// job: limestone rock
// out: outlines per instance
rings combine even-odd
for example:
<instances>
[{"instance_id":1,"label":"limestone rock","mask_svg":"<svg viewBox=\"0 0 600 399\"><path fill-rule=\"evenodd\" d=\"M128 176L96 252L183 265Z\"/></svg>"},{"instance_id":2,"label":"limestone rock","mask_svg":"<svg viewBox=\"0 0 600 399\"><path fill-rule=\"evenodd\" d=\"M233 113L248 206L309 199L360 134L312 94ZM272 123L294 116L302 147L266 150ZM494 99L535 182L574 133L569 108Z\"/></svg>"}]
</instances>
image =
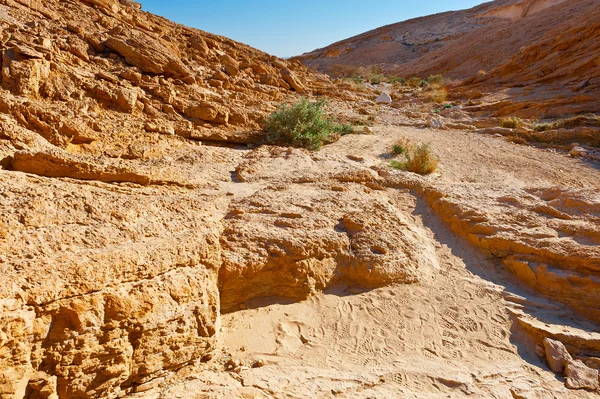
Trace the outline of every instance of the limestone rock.
<instances>
[{"instance_id":1,"label":"limestone rock","mask_svg":"<svg viewBox=\"0 0 600 399\"><path fill-rule=\"evenodd\" d=\"M18 95L24 95L37 96L41 86L45 79L47 79L50 73L50 63L45 60L41 54L32 50L30 52L27 47L23 46L5 50L2 57L2 87Z\"/></svg>"},{"instance_id":2,"label":"limestone rock","mask_svg":"<svg viewBox=\"0 0 600 399\"><path fill-rule=\"evenodd\" d=\"M437 261L422 231L407 226L403 215L396 212L377 197L357 190L342 193L323 190L314 185L265 190L235 204L230 209L222 240L224 254L219 279L222 309L229 312L248 299L270 295L301 299L336 282L344 282L367 287L376 287L395 282L409 283L428 278L437 268ZM349 204L360 201L363 212L354 212Z\"/></svg>"},{"instance_id":3,"label":"limestone rock","mask_svg":"<svg viewBox=\"0 0 600 399\"><path fill-rule=\"evenodd\" d=\"M120 4L127 7L133 8L137 10L141 10L142 9L142 5L138 2L133 0L120 0Z\"/></svg>"},{"instance_id":4,"label":"limestone rock","mask_svg":"<svg viewBox=\"0 0 600 399\"><path fill-rule=\"evenodd\" d=\"M434 190L429 190L427 195L432 206L451 227L456 232L478 247L502 258L502 263L523 282L549 298L565 303L592 320L600 321L600 310L596 305L600 299L598 282L596 275L600 261L600 238L595 232L600 219L600 197L597 190L574 189L538 188L523 189L514 187L509 189L484 191L480 188L455 185L451 187L444 187L444 194L439 197ZM580 235L586 239L560 239L564 228L574 236ZM519 207L507 207L505 203L516 203ZM568 282L573 279L579 282L576 287ZM547 215L555 215L551 220Z\"/></svg>"},{"instance_id":5,"label":"limestone rock","mask_svg":"<svg viewBox=\"0 0 600 399\"><path fill-rule=\"evenodd\" d=\"M185 112L190 118L199 119L204 121L211 122L219 124L227 124L229 120L229 111L225 108L217 104L204 102L196 105L191 105L187 108Z\"/></svg>"},{"instance_id":6,"label":"limestone rock","mask_svg":"<svg viewBox=\"0 0 600 399\"><path fill-rule=\"evenodd\" d=\"M571 389L583 389L596 390L600 388L599 377L599 371L588 367L582 362L579 360L569 360L565 370L566 382L566 386Z\"/></svg>"},{"instance_id":7,"label":"limestone rock","mask_svg":"<svg viewBox=\"0 0 600 399\"><path fill-rule=\"evenodd\" d=\"M101 9L105 10L109 10L115 13L119 11L119 7L118 5L119 3L115 0L83 0L83 2L92 5L99 7Z\"/></svg>"},{"instance_id":8,"label":"limestone rock","mask_svg":"<svg viewBox=\"0 0 600 399\"><path fill-rule=\"evenodd\" d=\"M190 44L191 48L198 51L203 55L204 55L208 54L210 49L209 48L206 42L202 36L193 36L190 40Z\"/></svg>"},{"instance_id":9,"label":"limestone rock","mask_svg":"<svg viewBox=\"0 0 600 399\"><path fill-rule=\"evenodd\" d=\"M27 152L19 152L15 153L11 163L11 168L16 171L51 177L67 177L76 179L100 181L109 183L116 182L128 182L142 185L157 184L180 184L175 180L169 181L169 178L163 179L159 176L154 177L150 173L146 174L141 173L133 168L125 166L118 162L112 161L106 161L102 163L95 163L93 159L83 156L70 154L56 150L48 150L50 151L33 153Z\"/></svg>"},{"instance_id":10,"label":"limestone rock","mask_svg":"<svg viewBox=\"0 0 600 399\"><path fill-rule=\"evenodd\" d=\"M284 93L291 101L297 97L277 70L285 66L297 90L329 86L297 62L278 62L274 57L228 39L172 23L163 18L140 11L140 3L128 0L9 0L0 5L1 44L0 135L0 367L0 397L12 399L33 398L115 398L150 389L182 368L207 361L220 352L220 317L219 269L222 263L220 238L231 199L220 192L222 184L227 185L243 151L228 148L232 144L254 144L265 138L260 125L266 114L276 108ZM276 84L265 89L254 69L274 75ZM222 141L224 146L202 146L197 140Z\"/></svg>"},{"instance_id":11,"label":"limestone rock","mask_svg":"<svg viewBox=\"0 0 600 399\"><path fill-rule=\"evenodd\" d=\"M568 363L572 358L563 344L559 341L554 340L549 338L545 338L544 343L546 358L552 370L557 373L562 373L566 367Z\"/></svg>"},{"instance_id":12,"label":"limestone rock","mask_svg":"<svg viewBox=\"0 0 600 399\"><path fill-rule=\"evenodd\" d=\"M116 103L119 109L123 110L125 112L130 113L135 110L138 98L138 91L134 89L123 88L119 88L116 92Z\"/></svg>"},{"instance_id":13,"label":"limestone rock","mask_svg":"<svg viewBox=\"0 0 600 399\"><path fill-rule=\"evenodd\" d=\"M190 76L190 72L175 53L170 49L157 40L148 35L145 35L140 32L135 32L128 37L110 37L106 42L106 46L113 50L123 57L129 64L137 67L144 72L158 74L163 74L184 79Z\"/></svg>"},{"instance_id":14,"label":"limestone rock","mask_svg":"<svg viewBox=\"0 0 600 399\"><path fill-rule=\"evenodd\" d=\"M291 88L295 91L299 93L304 93L305 89L304 85L300 82L293 72L286 68L283 68L279 70L283 80L290 85Z\"/></svg>"},{"instance_id":15,"label":"limestone rock","mask_svg":"<svg viewBox=\"0 0 600 399\"><path fill-rule=\"evenodd\" d=\"M576 157L581 157L587 155L587 153L586 149L577 146L572 148L569 153L573 156Z\"/></svg>"}]
</instances>

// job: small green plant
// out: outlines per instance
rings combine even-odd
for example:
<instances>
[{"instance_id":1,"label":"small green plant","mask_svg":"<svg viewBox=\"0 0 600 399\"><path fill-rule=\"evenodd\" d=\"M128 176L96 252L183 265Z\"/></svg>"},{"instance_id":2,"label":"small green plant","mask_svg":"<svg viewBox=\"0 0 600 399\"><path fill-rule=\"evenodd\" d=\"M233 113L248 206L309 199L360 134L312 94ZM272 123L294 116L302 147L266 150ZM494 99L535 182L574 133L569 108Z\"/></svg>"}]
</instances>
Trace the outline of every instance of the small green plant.
<instances>
[{"instance_id":1,"label":"small green plant","mask_svg":"<svg viewBox=\"0 0 600 399\"><path fill-rule=\"evenodd\" d=\"M501 119L501 127L506 128L517 128L521 126L523 122L522 121L522 120L516 117L512 117L510 118L505 118Z\"/></svg>"},{"instance_id":2,"label":"small green plant","mask_svg":"<svg viewBox=\"0 0 600 399\"><path fill-rule=\"evenodd\" d=\"M390 166L395 169L408 171L424 175L433 173L437 168L439 160L433 153L429 145L424 143L419 144L415 146L408 142L402 153L406 159L405 161L395 160L391 161Z\"/></svg>"},{"instance_id":3,"label":"small green plant","mask_svg":"<svg viewBox=\"0 0 600 399\"><path fill-rule=\"evenodd\" d=\"M339 131L340 136L344 136L353 133L354 131L353 127L347 124L342 124L336 123L335 129L338 133Z\"/></svg>"},{"instance_id":4,"label":"small green plant","mask_svg":"<svg viewBox=\"0 0 600 399\"><path fill-rule=\"evenodd\" d=\"M325 117L324 112L325 100L319 100L315 102L311 102L305 98L293 105L287 104L283 104L266 119L264 130L269 134L266 140L267 143L306 148L310 150L319 150L323 144L331 143L338 140L340 136L351 133L353 129L348 125L344 125Z\"/></svg>"},{"instance_id":5,"label":"small green plant","mask_svg":"<svg viewBox=\"0 0 600 399\"><path fill-rule=\"evenodd\" d=\"M395 143L392 148L392 152L396 155L400 155L404 154L410 150L411 146L410 140L406 138L402 138Z\"/></svg>"}]
</instances>

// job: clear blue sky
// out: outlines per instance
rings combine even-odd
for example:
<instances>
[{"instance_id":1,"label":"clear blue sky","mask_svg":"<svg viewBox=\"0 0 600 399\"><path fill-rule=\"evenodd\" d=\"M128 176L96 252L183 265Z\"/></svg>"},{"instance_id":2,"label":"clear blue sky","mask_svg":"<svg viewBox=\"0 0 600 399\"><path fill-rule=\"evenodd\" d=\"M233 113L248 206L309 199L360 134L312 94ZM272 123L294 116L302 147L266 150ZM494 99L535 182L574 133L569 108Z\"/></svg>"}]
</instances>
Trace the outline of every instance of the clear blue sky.
<instances>
[{"instance_id":1,"label":"clear blue sky","mask_svg":"<svg viewBox=\"0 0 600 399\"><path fill-rule=\"evenodd\" d=\"M389 0L385 1L367 0L219 0L204 1L182 0L138 0L142 5L144 10L160 15L179 23L213 33L225 36L252 46L268 53L282 57L298 55L381 26L413 18L451 10L466 9L485 2L485 0L427 0L407 1Z\"/></svg>"}]
</instances>

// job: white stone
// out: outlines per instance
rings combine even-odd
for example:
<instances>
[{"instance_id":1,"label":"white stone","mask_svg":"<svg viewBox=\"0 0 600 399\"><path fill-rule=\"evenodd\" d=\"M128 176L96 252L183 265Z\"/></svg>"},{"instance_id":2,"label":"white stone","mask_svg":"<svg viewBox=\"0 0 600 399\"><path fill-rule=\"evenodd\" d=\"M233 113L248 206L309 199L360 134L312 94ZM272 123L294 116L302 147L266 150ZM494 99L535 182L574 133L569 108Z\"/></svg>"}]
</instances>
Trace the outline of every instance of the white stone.
<instances>
[{"instance_id":1,"label":"white stone","mask_svg":"<svg viewBox=\"0 0 600 399\"><path fill-rule=\"evenodd\" d=\"M392 100L389 94L385 92L384 92L374 101L378 104L391 104Z\"/></svg>"}]
</instances>

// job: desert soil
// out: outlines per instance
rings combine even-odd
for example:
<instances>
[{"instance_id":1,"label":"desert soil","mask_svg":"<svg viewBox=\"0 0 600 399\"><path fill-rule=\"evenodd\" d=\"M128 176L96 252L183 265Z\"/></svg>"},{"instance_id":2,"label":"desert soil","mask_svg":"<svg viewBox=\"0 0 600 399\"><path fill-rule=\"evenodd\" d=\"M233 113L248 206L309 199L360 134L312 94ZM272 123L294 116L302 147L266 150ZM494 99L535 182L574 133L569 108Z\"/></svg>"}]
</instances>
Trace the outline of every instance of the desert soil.
<instances>
[{"instance_id":1,"label":"desert soil","mask_svg":"<svg viewBox=\"0 0 600 399\"><path fill-rule=\"evenodd\" d=\"M284 298L270 297L248 300L239 311L222 316L222 352L211 365L184 368L167 381L157 381L164 386L131 396L147 398L442 398L593 398L597 393L566 390L563 380L550 371L533 349L532 338L520 326L516 318L530 317L540 320L548 327L559 326L563 330L600 338L600 330L593 324L574 318L564 305L549 301L523 285L495 258L487 255L453 232L414 190L387 188L384 195L415 225L422 226L439 262L439 271L418 283L393 285L371 290L350 286L336 286L299 303ZM374 167L387 167L391 145L401 137L429 143L440 159L440 170L426 180L442 186L470 184L484 191L502 190L507 187L559 187L567 189L600 189L599 166L574 159L563 153L514 144L497 137L485 136L463 131L446 131L395 125L401 117L391 109L381 113L372 134L346 136L315 155L323 163L347 159ZM246 196L257 188L242 182L228 185L226 189L238 196ZM277 171L282 175L300 173L295 163L282 163Z\"/></svg>"}]
</instances>

